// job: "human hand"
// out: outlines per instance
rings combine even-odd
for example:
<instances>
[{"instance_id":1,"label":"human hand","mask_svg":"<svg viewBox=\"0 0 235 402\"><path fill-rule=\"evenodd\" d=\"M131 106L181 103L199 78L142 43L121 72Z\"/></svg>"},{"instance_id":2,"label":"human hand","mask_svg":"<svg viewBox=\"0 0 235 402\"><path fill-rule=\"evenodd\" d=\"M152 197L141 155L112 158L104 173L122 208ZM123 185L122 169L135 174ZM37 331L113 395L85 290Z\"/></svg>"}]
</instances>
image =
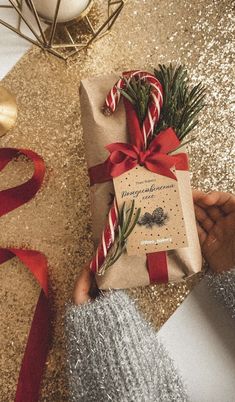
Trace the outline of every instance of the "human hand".
<instances>
[{"instance_id":1,"label":"human hand","mask_svg":"<svg viewBox=\"0 0 235 402\"><path fill-rule=\"evenodd\" d=\"M88 262L82 269L76 281L74 288L73 295L74 303L78 305L83 304L93 299L98 295L99 291L96 284L95 279L94 273L90 270Z\"/></svg>"},{"instance_id":2,"label":"human hand","mask_svg":"<svg viewBox=\"0 0 235 402\"><path fill-rule=\"evenodd\" d=\"M217 192L212 192L207 194L199 191L194 191L193 195L195 211L197 221L198 233L203 255L209 265L210 269L217 273L235 267L235 196L229 193Z\"/></svg>"}]
</instances>

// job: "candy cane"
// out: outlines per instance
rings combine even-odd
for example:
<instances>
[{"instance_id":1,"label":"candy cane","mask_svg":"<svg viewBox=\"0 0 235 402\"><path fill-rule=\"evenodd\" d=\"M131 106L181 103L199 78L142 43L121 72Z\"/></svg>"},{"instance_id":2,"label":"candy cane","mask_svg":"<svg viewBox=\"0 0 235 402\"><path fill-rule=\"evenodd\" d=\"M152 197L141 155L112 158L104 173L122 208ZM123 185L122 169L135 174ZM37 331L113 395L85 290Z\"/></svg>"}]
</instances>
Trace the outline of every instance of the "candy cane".
<instances>
[{"instance_id":1,"label":"candy cane","mask_svg":"<svg viewBox=\"0 0 235 402\"><path fill-rule=\"evenodd\" d=\"M120 78L110 91L106 97L105 104L103 109L105 114L108 115L112 114L116 109L121 97L120 89L124 89L126 86L126 80L130 81L131 78L136 77L149 83L151 88L150 96L150 100L148 108L147 114L143 123L142 131L144 139L145 147L147 147L147 141L149 137L153 134L155 124L159 120L160 114L160 110L162 106L163 102L163 98L162 87L160 83L155 76L149 73L139 70L122 73L124 78Z\"/></svg>"},{"instance_id":2,"label":"candy cane","mask_svg":"<svg viewBox=\"0 0 235 402\"><path fill-rule=\"evenodd\" d=\"M126 80L130 80L133 76L149 82L151 87L150 100L146 117L143 123L142 131L146 148L147 146L147 140L153 133L154 127L160 116L160 109L163 103L162 87L159 81L151 74L139 70L122 73L125 78L120 78L110 91L107 96L103 110L106 115L112 114L116 109L121 97L120 89L124 89L126 85ZM108 221L102 233L101 241L96 251L96 253L90 263L90 269L97 274L104 263L108 252L114 243L115 237L115 230L118 225L118 214L116 200L114 202L109 212Z\"/></svg>"},{"instance_id":3,"label":"candy cane","mask_svg":"<svg viewBox=\"0 0 235 402\"><path fill-rule=\"evenodd\" d=\"M90 269L94 272L99 272L99 270L103 264L106 258L107 254L109 250L113 244L115 239L115 231L117 227L118 223L118 211L116 202L115 198L108 215L108 218L107 223L102 233L100 245L97 248L95 256L93 258L90 263Z\"/></svg>"}]
</instances>

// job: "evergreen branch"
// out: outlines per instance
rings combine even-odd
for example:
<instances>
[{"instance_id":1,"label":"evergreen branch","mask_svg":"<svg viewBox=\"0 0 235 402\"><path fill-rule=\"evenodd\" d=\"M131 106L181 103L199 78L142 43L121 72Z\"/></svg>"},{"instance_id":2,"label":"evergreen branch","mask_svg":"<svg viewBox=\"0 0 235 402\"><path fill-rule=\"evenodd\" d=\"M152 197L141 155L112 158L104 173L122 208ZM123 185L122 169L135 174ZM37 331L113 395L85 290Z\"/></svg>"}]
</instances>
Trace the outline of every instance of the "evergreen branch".
<instances>
[{"instance_id":1,"label":"evergreen branch","mask_svg":"<svg viewBox=\"0 0 235 402\"><path fill-rule=\"evenodd\" d=\"M193 142L193 140L194 142L196 138L194 137L192 138L191 138L186 141L181 143L178 147L173 150L169 152L168 151L168 155L174 154L175 152L182 148L189 143Z\"/></svg>"},{"instance_id":2,"label":"evergreen branch","mask_svg":"<svg viewBox=\"0 0 235 402\"><path fill-rule=\"evenodd\" d=\"M128 229L125 233L125 235L127 239L131 233L136 225L139 219L141 211L141 209L139 208L136 213L135 218L134 216L133 222L129 229L129 231Z\"/></svg>"},{"instance_id":3,"label":"evergreen branch","mask_svg":"<svg viewBox=\"0 0 235 402\"><path fill-rule=\"evenodd\" d=\"M135 201L133 200L129 209L124 202L119 215L118 237L112 248L108 253L104 262L97 273L99 275L103 275L109 267L113 265L120 257L126 247L127 240L129 236L132 232L135 227L140 216L141 210L139 207L136 212L134 212L135 208ZM114 251L113 247L115 247Z\"/></svg>"},{"instance_id":4,"label":"evergreen branch","mask_svg":"<svg viewBox=\"0 0 235 402\"><path fill-rule=\"evenodd\" d=\"M125 91L121 89L118 89L121 94L134 105L135 105L135 102L131 96Z\"/></svg>"},{"instance_id":5,"label":"evergreen branch","mask_svg":"<svg viewBox=\"0 0 235 402\"><path fill-rule=\"evenodd\" d=\"M183 65L176 67L171 64L168 66L160 64L158 70L153 70L156 77L160 82L163 88L163 105L161 111L159 120L155 126L154 135L156 135L161 131L171 127L174 129L180 141L187 136L190 132L198 123L198 115L205 105L205 87L200 83L190 89L187 70ZM149 83L136 77L129 79L123 77L126 85L125 89L119 89L120 93L134 105L140 124L142 124L147 114L151 88Z\"/></svg>"},{"instance_id":6,"label":"evergreen branch","mask_svg":"<svg viewBox=\"0 0 235 402\"><path fill-rule=\"evenodd\" d=\"M124 233L127 230L130 225L134 210L134 201L131 205L131 208L127 211L128 215L127 220L126 218L126 223L123 219L124 223Z\"/></svg>"},{"instance_id":7,"label":"evergreen branch","mask_svg":"<svg viewBox=\"0 0 235 402\"><path fill-rule=\"evenodd\" d=\"M161 111L160 118L155 128L155 136L164 129L171 127L175 130L178 137L181 141L198 123L197 116L201 110L205 105L204 101L205 97L205 89L200 82L190 90L187 71L184 66L173 67L171 63L167 68L165 65L159 65L159 69L154 71L156 77L162 85L163 89L163 106Z\"/></svg>"},{"instance_id":8,"label":"evergreen branch","mask_svg":"<svg viewBox=\"0 0 235 402\"><path fill-rule=\"evenodd\" d=\"M126 77L123 77L124 81L125 81L126 85L125 89L118 89L123 96L127 99L133 104L137 114L140 124L142 124L146 116L148 108L148 106L150 95L151 88L149 83L136 77L132 77L129 81Z\"/></svg>"}]
</instances>

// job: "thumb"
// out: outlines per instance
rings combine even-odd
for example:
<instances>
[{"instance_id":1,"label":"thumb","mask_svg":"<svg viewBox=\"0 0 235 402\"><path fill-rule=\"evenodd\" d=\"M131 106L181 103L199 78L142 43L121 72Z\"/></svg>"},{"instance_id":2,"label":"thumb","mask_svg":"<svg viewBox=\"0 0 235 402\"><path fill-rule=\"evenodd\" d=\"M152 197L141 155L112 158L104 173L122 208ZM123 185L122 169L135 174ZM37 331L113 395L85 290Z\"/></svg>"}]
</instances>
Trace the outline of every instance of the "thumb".
<instances>
[{"instance_id":1,"label":"thumb","mask_svg":"<svg viewBox=\"0 0 235 402\"><path fill-rule=\"evenodd\" d=\"M87 303L91 298L89 292L92 284L94 275L93 274L90 269L88 264L86 264L82 269L75 284L73 294L74 303L78 305Z\"/></svg>"}]
</instances>

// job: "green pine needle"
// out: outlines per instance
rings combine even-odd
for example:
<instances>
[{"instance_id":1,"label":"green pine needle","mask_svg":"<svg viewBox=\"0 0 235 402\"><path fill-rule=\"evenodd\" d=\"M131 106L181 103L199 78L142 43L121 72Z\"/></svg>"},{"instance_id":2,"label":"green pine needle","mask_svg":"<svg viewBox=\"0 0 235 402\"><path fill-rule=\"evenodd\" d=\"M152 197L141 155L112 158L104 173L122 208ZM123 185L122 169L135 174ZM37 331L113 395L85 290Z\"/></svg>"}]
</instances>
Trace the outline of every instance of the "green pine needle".
<instances>
[{"instance_id":1,"label":"green pine needle","mask_svg":"<svg viewBox=\"0 0 235 402\"><path fill-rule=\"evenodd\" d=\"M172 127L175 131L180 141L193 130L198 123L198 115L199 113L205 105L205 89L201 83L191 88L189 84L187 71L185 67L181 65L176 67L171 64L169 66L159 65L159 68L154 70L155 75L162 85L163 89L163 104L160 115L160 119L155 127L154 135L167 128ZM150 85L147 81L141 80L136 77L129 79L123 77L126 83L126 88L121 90L120 93L130 101L134 105L140 124L142 124L145 118L147 113L151 89Z\"/></svg>"},{"instance_id":2,"label":"green pine needle","mask_svg":"<svg viewBox=\"0 0 235 402\"><path fill-rule=\"evenodd\" d=\"M205 105L205 88L200 83L191 89L189 84L187 71L183 65L176 67L171 64L168 67L164 65L159 65L159 69L154 71L155 76L161 82L163 89L163 106L161 110L160 118L155 128L154 134L157 135L162 130L171 127L175 130L180 142L198 123L197 117L199 113Z\"/></svg>"},{"instance_id":3,"label":"green pine needle","mask_svg":"<svg viewBox=\"0 0 235 402\"><path fill-rule=\"evenodd\" d=\"M126 88L124 89L119 89L120 93L130 101L133 105L135 109L140 123L142 124L144 120L147 113L148 105L151 89L150 85L147 81L141 80L136 77L132 77L129 81L125 77L121 77L125 80L126 84Z\"/></svg>"},{"instance_id":4,"label":"green pine needle","mask_svg":"<svg viewBox=\"0 0 235 402\"><path fill-rule=\"evenodd\" d=\"M140 216L141 210L139 207L135 213L135 202L134 199L131 203L130 207L127 207L125 201L119 213L119 222L117 238L113 246L109 252L105 260L103 265L102 265L97 273L99 275L103 275L107 270L111 266L118 260L124 251L126 247L127 240L130 235L135 227L138 221Z\"/></svg>"}]
</instances>

